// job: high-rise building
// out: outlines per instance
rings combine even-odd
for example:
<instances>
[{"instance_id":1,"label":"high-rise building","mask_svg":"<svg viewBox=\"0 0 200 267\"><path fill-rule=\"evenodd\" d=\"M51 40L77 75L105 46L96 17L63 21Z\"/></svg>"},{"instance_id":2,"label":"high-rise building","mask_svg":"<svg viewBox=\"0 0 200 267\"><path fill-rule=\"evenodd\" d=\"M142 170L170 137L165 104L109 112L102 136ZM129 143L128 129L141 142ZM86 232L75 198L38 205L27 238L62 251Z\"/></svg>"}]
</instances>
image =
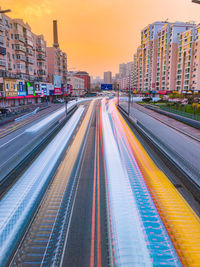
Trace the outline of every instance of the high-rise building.
<instances>
[{"instance_id":1,"label":"high-rise building","mask_svg":"<svg viewBox=\"0 0 200 267\"><path fill-rule=\"evenodd\" d=\"M106 72L104 72L104 83L107 84L112 84L112 72L108 71Z\"/></svg>"},{"instance_id":2,"label":"high-rise building","mask_svg":"<svg viewBox=\"0 0 200 267\"><path fill-rule=\"evenodd\" d=\"M142 62L142 67L141 71L142 79L142 90L146 91L151 90L155 90L156 86L156 76L157 68L158 38L158 33L163 26L167 22L153 22L155 23L149 25L142 30L141 33L141 42Z\"/></svg>"},{"instance_id":3,"label":"high-rise building","mask_svg":"<svg viewBox=\"0 0 200 267\"><path fill-rule=\"evenodd\" d=\"M179 35L183 32L190 28L192 28L195 26L192 24L180 22L176 22L174 23L166 23L161 29L158 34L158 55L157 72L156 89L157 91L161 90L165 90L172 91L176 90L177 63L178 57L178 51Z\"/></svg>"},{"instance_id":4,"label":"high-rise building","mask_svg":"<svg viewBox=\"0 0 200 267\"><path fill-rule=\"evenodd\" d=\"M192 73L192 80L191 87L192 91L196 92L200 92L200 24L196 26L195 31L195 36L193 48L193 56Z\"/></svg>"},{"instance_id":5,"label":"high-rise building","mask_svg":"<svg viewBox=\"0 0 200 267\"><path fill-rule=\"evenodd\" d=\"M195 41L195 27L193 27L193 28L186 31L185 31L179 35L178 56L178 65L177 72L176 87L177 91L182 92L186 92L192 89L192 70L193 62L194 58L193 55L195 44L194 39Z\"/></svg>"},{"instance_id":6,"label":"high-rise building","mask_svg":"<svg viewBox=\"0 0 200 267\"><path fill-rule=\"evenodd\" d=\"M127 70L127 64L126 63L123 63L119 64L119 71L120 77L125 77Z\"/></svg>"}]
</instances>

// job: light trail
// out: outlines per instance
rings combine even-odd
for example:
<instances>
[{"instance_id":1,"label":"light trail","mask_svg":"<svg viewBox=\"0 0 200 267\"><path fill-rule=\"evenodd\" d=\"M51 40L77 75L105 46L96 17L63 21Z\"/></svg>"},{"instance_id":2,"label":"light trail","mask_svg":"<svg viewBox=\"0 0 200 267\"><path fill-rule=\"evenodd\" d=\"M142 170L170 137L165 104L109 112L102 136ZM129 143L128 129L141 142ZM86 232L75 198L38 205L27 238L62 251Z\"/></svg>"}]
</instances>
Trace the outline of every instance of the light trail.
<instances>
[{"instance_id":1,"label":"light trail","mask_svg":"<svg viewBox=\"0 0 200 267\"><path fill-rule=\"evenodd\" d=\"M5 265L22 234L26 226L46 187L52 175L56 168L69 140L71 137L82 115L84 108L80 107L48 146L44 150L33 163L13 186L4 196L0 201L0 267Z\"/></svg>"},{"instance_id":2,"label":"light trail","mask_svg":"<svg viewBox=\"0 0 200 267\"><path fill-rule=\"evenodd\" d=\"M107 203L108 207L108 220L109 242L111 261L111 266L123 266L128 264L131 266L153 266L152 261L149 255L148 246L146 242L135 200L131 191L131 187L126 169L122 164L120 154L118 148L112 129L105 101L102 101L102 110L101 115L102 123L103 143L106 174L107 192L109 199Z\"/></svg>"},{"instance_id":3,"label":"light trail","mask_svg":"<svg viewBox=\"0 0 200 267\"><path fill-rule=\"evenodd\" d=\"M200 262L200 220L184 199L173 185L160 169L158 169L145 150L134 135L125 121L119 113L118 114L119 117L133 154L139 166L151 194L154 202L173 243L176 250L184 266L199 266Z\"/></svg>"}]
</instances>

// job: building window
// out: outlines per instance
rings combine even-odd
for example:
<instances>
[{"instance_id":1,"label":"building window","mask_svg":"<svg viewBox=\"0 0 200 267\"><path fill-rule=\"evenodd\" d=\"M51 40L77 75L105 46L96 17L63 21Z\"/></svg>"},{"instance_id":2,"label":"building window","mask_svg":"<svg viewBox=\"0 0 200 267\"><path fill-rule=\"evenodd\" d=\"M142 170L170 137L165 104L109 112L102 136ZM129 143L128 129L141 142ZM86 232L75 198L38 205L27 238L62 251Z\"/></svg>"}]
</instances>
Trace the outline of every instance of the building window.
<instances>
[{"instance_id":1,"label":"building window","mask_svg":"<svg viewBox=\"0 0 200 267\"><path fill-rule=\"evenodd\" d=\"M11 34L11 39L13 39L13 34Z\"/></svg>"},{"instance_id":2,"label":"building window","mask_svg":"<svg viewBox=\"0 0 200 267\"><path fill-rule=\"evenodd\" d=\"M13 54L12 53L12 58L15 59L15 55Z\"/></svg>"},{"instance_id":3,"label":"building window","mask_svg":"<svg viewBox=\"0 0 200 267\"><path fill-rule=\"evenodd\" d=\"M6 89L9 90L9 84L6 84Z\"/></svg>"},{"instance_id":4,"label":"building window","mask_svg":"<svg viewBox=\"0 0 200 267\"><path fill-rule=\"evenodd\" d=\"M15 64L13 64L13 69L15 69Z\"/></svg>"}]
</instances>

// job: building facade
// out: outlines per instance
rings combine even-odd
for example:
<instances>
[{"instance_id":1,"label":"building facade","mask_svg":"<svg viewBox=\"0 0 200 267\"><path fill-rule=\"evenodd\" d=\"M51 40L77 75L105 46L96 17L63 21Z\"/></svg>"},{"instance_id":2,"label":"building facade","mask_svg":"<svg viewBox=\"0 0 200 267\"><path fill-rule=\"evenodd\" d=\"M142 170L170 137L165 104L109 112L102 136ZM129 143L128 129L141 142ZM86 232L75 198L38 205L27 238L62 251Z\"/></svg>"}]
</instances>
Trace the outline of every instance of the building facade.
<instances>
[{"instance_id":1,"label":"building facade","mask_svg":"<svg viewBox=\"0 0 200 267\"><path fill-rule=\"evenodd\" d=\"M158 54L157 71L156 90L158 91L162 91L166 90L168 91L172 91L176 90L177 65L178 57L178 51L179 37L181 33L189 29L194 27L194 25L192 24L184 23L180 22L177 22L173 23L166 23L161 29L158 34Z\"/></svg>"},{"instance_id":2,"label":"building facade","mask_svg":"<svg viewBox=\"0 0 200 267\"><path fill-rule=\"evenodd\" d=\"M80 71L76 73L75 76L84 80L84 87L85 91L89 92L91 90L91 86L90 77L88 73L84 71Z\"/></svg>"},{"instance_id":3,"label":"building facade","mask_svg":"<svg viewBox=\"0 0 200 267\"><path fill-rule=\"evenodd\" d=\"M142 62L142 66L140 74L138 74L142 76L142 89L143 91L154 90L156 89L156 80L157 66L158 46L158 33L162 27L167 23L165 22L153 22L155 23L149 25L142 30L141 33L141 44Z\"/></svg>"},{"instance_id":4,"label":"building facade","mask_svg":"<svg viewBox=\"0 0 200 267\"><path fill-rule=\"evenodd\" d=\"M194 39L195 41L195 28L192 28L180 34L179 38L178 53L177 77L176 80L176 90L183 93L188 91L192 89L192 71L193 61L194 57L193 56L195 44Z\"/></svg>"},{"instance_id":5,"label":"building facade","mask_svg":"<svg viewBox=\"0 0 200 267\"><path fill-rule=\"evenodd\" d=\"M84 89L84 79L76 77L77 76L72 76L68 77L68 84L72 85L71 86L71 95L74 96L80 96L84 95L85 90Z\"/></svg>"},{"instance_id":6,"label":"building facade","mask_svg":"<svg viewBox=\"0 0 200 267\"><path fill-rule=\"evenodd\" d=\"M112 84L112 72L108 71L106 72L104 72L104 83L107 84Z\"/></svg>"}]
</instances>

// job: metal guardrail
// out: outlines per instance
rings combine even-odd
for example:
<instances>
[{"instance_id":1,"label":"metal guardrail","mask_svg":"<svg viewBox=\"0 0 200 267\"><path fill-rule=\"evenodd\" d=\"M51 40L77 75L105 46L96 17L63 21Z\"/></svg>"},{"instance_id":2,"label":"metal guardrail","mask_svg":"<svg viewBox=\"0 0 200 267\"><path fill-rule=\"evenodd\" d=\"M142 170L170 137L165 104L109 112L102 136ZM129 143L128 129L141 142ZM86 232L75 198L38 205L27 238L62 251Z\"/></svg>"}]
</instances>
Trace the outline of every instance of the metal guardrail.
<instances>
[{"instance_id":1,"label":"metal guardrail","mask_svg":"<svg viewBox=\"0 0 200 267\"><path fill-rule=\"evenodd\" d=\"M200 121L192 119L192 118L185 117L181 115L166 111L159 108L154 107L151 105L145 105L146 108L150 109L159 113L167 116L180 121L191 126L195 128L200 129Z\"/></svg>"},{"instance_id":2,"label":"metal guardrail","mask_svg":"<svg viewBox=\"0 0 200 267\"><path fill-rule=\"evenodd\" d=\"M184 117L199 121L200 121L200 116L197 114L192 114L184 111L178 110L171 108L159 106L161 107L159 108L165 111L170 112L175 114L180 115Z\"/></svg>"}]
</instances>

